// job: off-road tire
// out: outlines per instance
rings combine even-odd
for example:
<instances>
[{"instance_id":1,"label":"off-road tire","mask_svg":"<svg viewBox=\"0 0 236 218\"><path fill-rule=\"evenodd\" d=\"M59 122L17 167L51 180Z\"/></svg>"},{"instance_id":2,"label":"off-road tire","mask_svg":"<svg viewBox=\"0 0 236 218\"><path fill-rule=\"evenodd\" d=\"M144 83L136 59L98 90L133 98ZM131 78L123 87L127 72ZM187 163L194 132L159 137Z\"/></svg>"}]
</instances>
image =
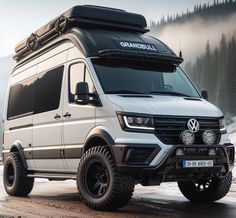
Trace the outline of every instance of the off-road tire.
<instances>
[{"instance_id":1,"label":"off-road tire","mask_svg":"<svg viewBox=\"0 0 236 218\"><path fill-rule=\"evenodd\" d=\"M225 196L229 191L231 186L232 180L232 172L229 172L225 177L219 178L213 178L212 180L208 181L207 186L201 190L200 191L201 187L196 185L197 183L198 185L202 182L196 183L192 181L177 182L180 190L185 197L192 202L202 203L203 202L213 202L219 200Z\"/></svg>"},{"instance_id":2,"label":"off-road tire","mask_svg":"<svg viewBox=\"0 0 236 218\"><path fill-rule=\"evenodd\" d=\"M81 196L82 200L84 201L85 205L92 209L100 211L108 211L115 210L127 204L131 198L134 190L134 180L132 177L118 173L116 168L115 163L109 149L103 146L98 146L90 149L82 156L79 166L77 176L77 187ZM107 173L106 175L108 182L107 187L102 196L95 197L90 189L96 192L96 188L94 188L96 184L90 188L88 181L93 181L89 179L89 173L94 171L89 171L93 163L95 168L98 165L103 165L104 169ZM96 177L92 177L93 179L96 178L98 183L99 181ZM98 174L94 174L94 176Z\"/></svg>"},{"instance_id":3,"label":"off-road tire","mask_svg":"<svg viewBox=\"0 0 236 218\"><path fill-rule=\"evenodd\" d=\"M16 152L12 152L7 156L5 161L4 162L3 181L6 192L11 196L26 196L32 191L34 183L34 178L28 178L27 176L27 172L24 167L20 157L18 153Z\"/></svg>"}]
</instances>

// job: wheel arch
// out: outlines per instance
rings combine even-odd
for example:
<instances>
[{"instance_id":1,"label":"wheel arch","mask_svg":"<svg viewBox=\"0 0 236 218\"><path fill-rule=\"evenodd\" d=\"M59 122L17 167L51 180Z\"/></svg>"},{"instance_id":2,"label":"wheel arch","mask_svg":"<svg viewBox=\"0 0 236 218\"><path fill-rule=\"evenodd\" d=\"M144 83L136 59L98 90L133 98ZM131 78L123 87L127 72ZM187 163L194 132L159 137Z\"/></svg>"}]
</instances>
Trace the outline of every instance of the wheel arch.
<instances>
[{"instance_id":1,"label":"wheel arch","mask_svg":"<svg viewBox=\"0 0 236 218\"><path fill-rule=\"evenodd\" d=\"M82 153L83 154L89 149L96 146L107 146L109 149L113 157L114 157L112 146L115 144L114 139L112 137L106 130L102 129L96 129L91 132L86 140L86 141L83 148Z\"/></svg>"},{"instance_id":2,"label":"wheel arch","mask_svg":"<svg viewBox=\"0 0 236 218\"><path fill-rule=\"evenodd\" d=\"M18 141L15 141L11 147L10 152L18 152L22 161L24 168L27 169L27 164L24 156L23 147L20 141L16 140Z\"/></svg>"}]
</instances>

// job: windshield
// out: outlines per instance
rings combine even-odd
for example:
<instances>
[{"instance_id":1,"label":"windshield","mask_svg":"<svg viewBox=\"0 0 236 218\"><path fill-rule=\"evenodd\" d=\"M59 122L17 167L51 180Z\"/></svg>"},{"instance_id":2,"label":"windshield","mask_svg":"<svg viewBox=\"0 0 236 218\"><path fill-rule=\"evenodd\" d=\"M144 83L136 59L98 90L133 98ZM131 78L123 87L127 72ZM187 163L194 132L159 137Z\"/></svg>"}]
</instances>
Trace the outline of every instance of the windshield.
<instances>
[{"instance_id":1,"label":"windshield","mask_svg":"<svg viewBox=\"0 0 236 218\"><path fill-rule=\"evenodd\" d=\"M92 61L98 77L102 87L105 94L142 94L163 95L167 95L182 96L199 98L200 97L198 93L190 81L184 73L180 68L173 65L162 64L154 62L144 61L140 61L112 59L93 59Z\"/></svg>"}]
</instances>

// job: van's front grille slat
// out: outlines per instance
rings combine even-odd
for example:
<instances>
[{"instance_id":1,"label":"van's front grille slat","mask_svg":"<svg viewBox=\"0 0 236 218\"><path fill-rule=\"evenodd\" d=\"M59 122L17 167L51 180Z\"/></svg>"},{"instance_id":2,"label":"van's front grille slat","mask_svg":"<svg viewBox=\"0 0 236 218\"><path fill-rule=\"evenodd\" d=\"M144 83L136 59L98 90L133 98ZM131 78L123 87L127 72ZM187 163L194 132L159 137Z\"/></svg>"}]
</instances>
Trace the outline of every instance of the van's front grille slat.
<instances>
[{"instance_id":1,"label":"van's front grille slat","mask_svg":"<svg viewBox=\"0 0 236 218\"><path fill-rule=\"evenodd\" d=\"M188 120L193 119L191 118L195 119L199 122L200 126L199 132L195 133L195 143L193 144L203 144L202 135L205 130L211 130L215 133L216 137L216 139L215 143L219 143L221 135L220 131L219 120L218 118L206 118L184 117L179 117L157 116L154 118L155 124L155 133L156 135L163 143L168 144L183 144L181 139L180 137L181 133L185 130L188 130L187 124Z\"/></svg>"}]
</instances>

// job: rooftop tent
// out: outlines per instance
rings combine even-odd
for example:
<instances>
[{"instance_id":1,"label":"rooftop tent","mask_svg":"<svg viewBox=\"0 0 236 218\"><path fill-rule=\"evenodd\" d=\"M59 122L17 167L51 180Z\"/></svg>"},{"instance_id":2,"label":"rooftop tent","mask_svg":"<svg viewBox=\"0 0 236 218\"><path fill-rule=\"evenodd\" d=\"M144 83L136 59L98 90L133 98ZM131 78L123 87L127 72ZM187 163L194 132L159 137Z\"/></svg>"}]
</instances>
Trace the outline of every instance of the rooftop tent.
<instances>
[{"instance_id":1,"label":"rooftop tent","mask_svg":"<svg viewBox=\"0 0 236 218\"><path fill-rule=\"evenodd\" d=\"M61 15L51 21L47 24L43 26L33 33L28 37L18 43L15 48L16 53L15 58L17 60L21 59L29 53L34 50L38 49L41 45L45 44L52 39L56 38L70 28L74 27L89 28L109 28L125 30L138 32L143 33L147 32L147 23L145 18L141 15L127 12L123 10L104 7L93 6L89 5L82 6L76 6L70 9Z\"/></svg>"}]
</instances>

